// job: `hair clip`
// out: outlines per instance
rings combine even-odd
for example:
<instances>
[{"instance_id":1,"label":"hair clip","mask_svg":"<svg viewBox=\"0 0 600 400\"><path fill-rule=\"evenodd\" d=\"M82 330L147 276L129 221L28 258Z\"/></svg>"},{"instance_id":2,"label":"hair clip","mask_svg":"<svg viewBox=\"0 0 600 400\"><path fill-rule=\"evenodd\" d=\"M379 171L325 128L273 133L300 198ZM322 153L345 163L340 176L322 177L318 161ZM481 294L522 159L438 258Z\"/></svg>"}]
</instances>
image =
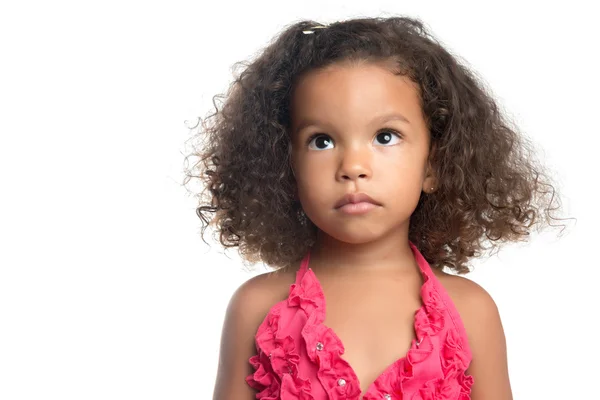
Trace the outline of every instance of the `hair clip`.
<instances>
[{"instance_id":1,"label":"hair clip","mask_svg":"<svg viewBox=\"0 0 600 400\"><path fill-rule=\"evenodd\" d=\"M328 27L328 24L324 24L326 25L320 25L314 26L310 28L308 29L310 30L303 30L302 32L305 34L313 34L314 32L313 28L314 29L323 29Z\"/></svg>"}]
</instances>

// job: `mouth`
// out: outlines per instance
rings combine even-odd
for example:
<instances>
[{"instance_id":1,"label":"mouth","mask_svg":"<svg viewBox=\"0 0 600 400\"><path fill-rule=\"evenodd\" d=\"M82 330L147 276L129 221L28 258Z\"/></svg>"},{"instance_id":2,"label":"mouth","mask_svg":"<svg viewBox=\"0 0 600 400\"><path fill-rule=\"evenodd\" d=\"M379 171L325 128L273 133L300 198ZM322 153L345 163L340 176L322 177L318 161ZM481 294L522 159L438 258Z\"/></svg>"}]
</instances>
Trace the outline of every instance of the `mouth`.
<instances>
[{"instance_id":1,"label":"mouth","mask_svg":"<svg viewBox=\"0 0 600 400\"><path fill-rule=\"evenodd\" d=\"M336 210L337 209L345 208L348 209L371 209L375 206L381 206L381 204L376 201L365 193L349 193L344 196L338 200L334 206Z\"/></svg>"}]
</instances>

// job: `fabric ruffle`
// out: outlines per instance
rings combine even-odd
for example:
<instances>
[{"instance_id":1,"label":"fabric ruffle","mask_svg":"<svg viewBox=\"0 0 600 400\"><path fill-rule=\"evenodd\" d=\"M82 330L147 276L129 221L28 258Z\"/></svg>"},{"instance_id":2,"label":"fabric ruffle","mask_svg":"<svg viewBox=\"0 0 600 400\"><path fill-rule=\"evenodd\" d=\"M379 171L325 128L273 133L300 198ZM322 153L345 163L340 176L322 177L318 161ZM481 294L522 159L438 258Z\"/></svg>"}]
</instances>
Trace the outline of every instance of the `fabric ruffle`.
<instances>
[{"instance_id":1,"label":"fabric ruffle","mask_svg":"<svg viewBox=\"0 0 600 400\"><path fill-rule=\"evenodd\" d=\"M271 310L259 328L255 340L258 354L248 360L256 371L245 379L248 385L258 391L255 398L265 400L293 399L298 400L314 400L311 391L311 382L307 379L300 378L298 372L299 357L294 340L290 335L281 335L279 324L282 302Z\"/></svg>"},{"instance_id":2,"label":"fabric ruffle","mask_svg":"<svg viewBox=\"0 0 600 400\"><path fill-rule=\"evenodd\" d=\"M291 285L288 299L274 307L259 328L256 338L258 354L249 360L256 371L245 379L249 385L258 390L257 399L313 399L311 392L311 382L298 376L299 358L295 343L291 336L282 335L279 329L280 312L283 307L297 308L303 311L307 318L301 332L306 352L311 362L318 366L317 377L330 400L349 399L359 399L361 392L359 381L351 366L341 357L345 350L343 344L334 331L323 324L325 317L325 300L321 285L311 269L307 268L296 283ZM367 390L363 400L380 400L388 393L392 399L408 399L407 393L412 392L412 400L468 400L473 378L464 374L470 362L470 356L454 326L445 326L454 323L447 317L446 306L428 273L422 270L423 284L420 290L422 305L415 313L414 330L418 340L413 340L406 356L396 361L385 370ZM434 353L439 354L443 377L428 380L422 384L415 380L423 378L414 372ZM421 268L421 263L426 261L422 259L418 261ZM421 257L417 250L416 256Z\"/></svg>"}]
</instances>

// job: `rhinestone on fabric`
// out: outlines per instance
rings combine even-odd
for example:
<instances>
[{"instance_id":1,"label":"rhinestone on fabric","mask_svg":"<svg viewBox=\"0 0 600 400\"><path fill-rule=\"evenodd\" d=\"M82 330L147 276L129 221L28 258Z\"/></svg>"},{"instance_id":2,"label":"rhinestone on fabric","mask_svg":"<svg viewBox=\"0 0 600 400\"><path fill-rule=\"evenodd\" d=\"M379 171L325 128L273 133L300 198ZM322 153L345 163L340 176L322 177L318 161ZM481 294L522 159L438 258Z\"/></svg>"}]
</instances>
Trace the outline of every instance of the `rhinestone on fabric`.
<instances>
[{"instance_id":1,"label":"rhinestone on fabric","mask_svg":"<svg viewBox=\"0 0 600 400\"><path fill-rule=\"evenodd\" d=\"M339 386L345 386L346 384L346 380L342 378L340 378L337 382Z\"/></svg>"},{"instance_id":2,"label":"rhinestone on fabric","mask_svg":"<svg viewBox=\"0 0 600 400\"><path fill-rule=\"evenodd\" d=\"M319 342L317 342L316 347L317 350L319 351L323 350L324 346L323 343Z\"/></svg>"},{"instance_id":3,"label":"rhinestone on fabric","mask_svg":"<svg viewBox=\"0 0 600 400\"><path fill-rule=\"evenodd\" d=\"M385 400L389 400L391 399L391 395L387 393L385 393L383 397Z\"/></svg>"}]
</instances>

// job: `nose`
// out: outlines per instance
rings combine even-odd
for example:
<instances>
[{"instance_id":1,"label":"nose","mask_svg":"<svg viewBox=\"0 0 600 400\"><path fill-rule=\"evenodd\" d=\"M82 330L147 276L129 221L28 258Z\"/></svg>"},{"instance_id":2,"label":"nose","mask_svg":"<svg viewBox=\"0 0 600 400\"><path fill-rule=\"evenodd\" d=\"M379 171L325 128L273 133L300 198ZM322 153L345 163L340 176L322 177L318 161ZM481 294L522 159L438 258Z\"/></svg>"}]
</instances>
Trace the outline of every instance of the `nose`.
<instances>
[{"instance_id":1,"label":"nose","mask_svg":"<svg viewBox=\"0 0 600 400\"><path fill-rule=\"evenodd\" d=\"M366 179L370 178L372 174L371 165L371 153L368 149L356 148L352 149L347 147L341 154L341 158L340 160L336 178L339 181Z\"/></svg>"}]
</instances>

